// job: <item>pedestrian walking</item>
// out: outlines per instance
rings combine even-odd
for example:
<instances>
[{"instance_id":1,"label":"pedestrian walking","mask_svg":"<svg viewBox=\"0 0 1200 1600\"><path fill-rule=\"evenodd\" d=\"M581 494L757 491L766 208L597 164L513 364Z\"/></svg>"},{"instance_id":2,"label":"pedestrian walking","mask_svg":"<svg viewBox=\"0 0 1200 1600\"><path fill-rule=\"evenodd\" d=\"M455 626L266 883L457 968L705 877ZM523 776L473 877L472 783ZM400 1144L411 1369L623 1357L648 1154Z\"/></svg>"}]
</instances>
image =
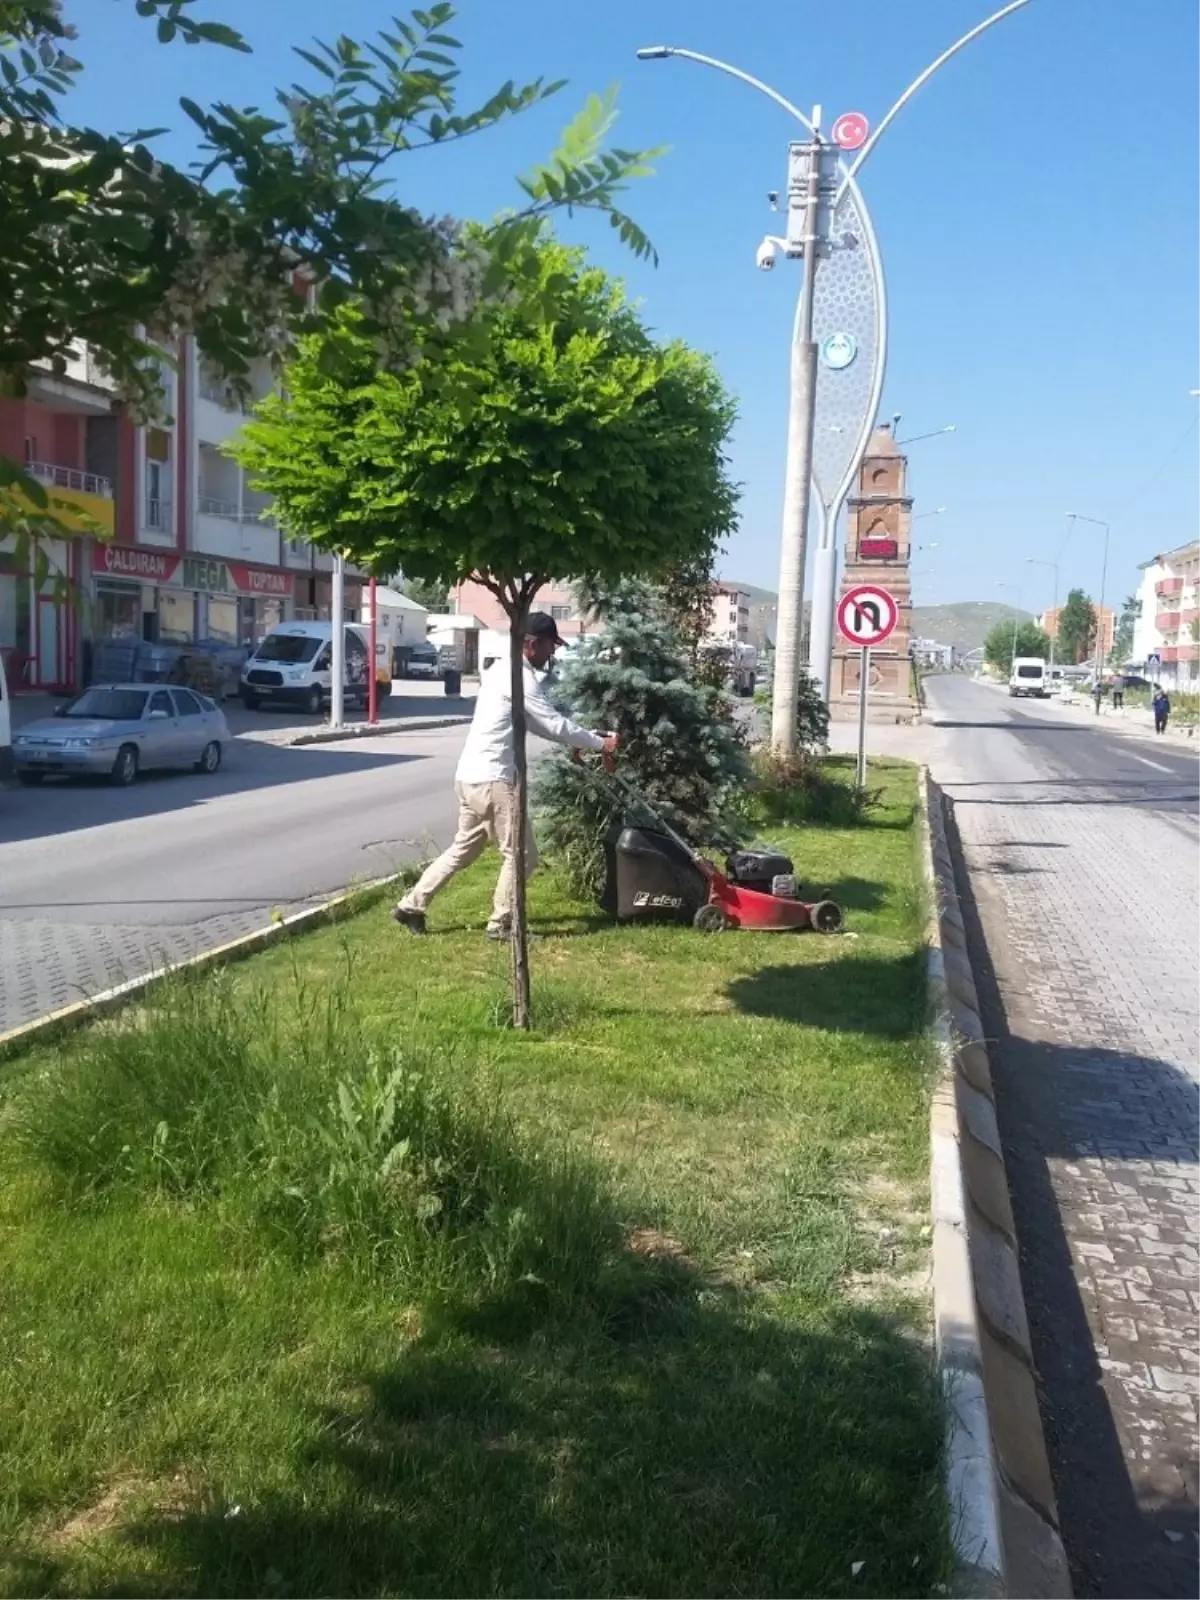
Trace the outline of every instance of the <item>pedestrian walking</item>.
<instances>
[{"instance_id":1,"label":"pedestrian walking","mask_svg":"<svg viewBox=\"0 0 1200 1600\"><path fill-rule=\"evenodd\" d=\"M510 660L503 656L484 668L472 721L456 771L455 788L459 809L456 835L447 850L435 860L393 910L393 918L413 934L425 934L427 905L452 877L475 861L491 841L499 846L503 859L487 930L488 938L503 940L511 936L514 875L513 854L517 821ZM564 643L550 614L532 611L527 620L523 651L525 716L528 732L576 751L601 752L610 766L618 745L617 735L586 730L556 711L536 675L550 664L555 650ZM538 863L535 841L526 821L526 876Z\"/></svg>"},{"instance_id":2,"label":"pedestrian walking","mask_svg":"<svg viewBox=\"0 0 1200 1600\"><path fill-rule=\"evenodd\" d=\"M1161 685L1157 685L1155 691L1152 702L1155 732L1160 735L1166 731L1171 708L1169 697Z\"/></svg>"},{"instance_id":3,"label":"pedestrian walking","mask_svg":"<svg viewBox=\"0 0 1200 1600\"><path fill-rule=\"evenodd\" d=\"M1121 678L1114 678L1112 686L1112 705L1114 711L1123 710L1124 692L1124 680Z\"/></svg>"},{"instance_id":4,"label":"pedestrian walking","mask_svg":"<svg viewBox=\"0 0 1200 1600\"><path fill-rule=\"evenodd\" d=\"M1095 712L1099 716L1104 691L1102 683L1098 680L1094 685L1092 693L1094 702Z\"/></svg>"}]
</instances>

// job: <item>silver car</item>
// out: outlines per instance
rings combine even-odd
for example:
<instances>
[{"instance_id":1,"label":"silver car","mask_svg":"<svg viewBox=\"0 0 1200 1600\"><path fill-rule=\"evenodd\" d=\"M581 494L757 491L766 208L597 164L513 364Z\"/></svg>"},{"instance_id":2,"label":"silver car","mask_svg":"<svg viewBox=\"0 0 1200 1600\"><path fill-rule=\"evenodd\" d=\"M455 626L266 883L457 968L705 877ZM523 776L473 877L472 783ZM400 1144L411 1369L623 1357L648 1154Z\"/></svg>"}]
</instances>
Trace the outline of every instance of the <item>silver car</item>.
<instances>
[{"instance_id":1,"label":"silver car","mask_svg":"<svg viewBox=\"0 0 1200 1600\"><path fill-rule=\"evenodd\" d=\"M53 716L18 729L13 739L13 759L17 777L25 784L38 784L48 775L104 775L121 787L134 782L140 771L153 768L189 767L208 774L217 772L230 735L224 715L213 701L183 686L97 685L62 707Z\"/></svg>"}]
</instances>

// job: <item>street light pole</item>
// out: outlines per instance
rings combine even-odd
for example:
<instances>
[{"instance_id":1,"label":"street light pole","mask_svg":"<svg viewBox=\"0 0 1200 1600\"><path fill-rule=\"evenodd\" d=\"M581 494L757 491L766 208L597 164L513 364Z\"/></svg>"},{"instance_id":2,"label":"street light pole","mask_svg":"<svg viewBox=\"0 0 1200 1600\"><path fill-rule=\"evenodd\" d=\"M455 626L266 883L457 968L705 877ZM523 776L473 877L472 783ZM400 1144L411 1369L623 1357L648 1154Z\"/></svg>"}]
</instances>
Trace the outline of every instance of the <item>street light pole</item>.
<instances>
[{"instance_id":1,"label":"street light pole","mask_svg":"<svg viewBox=\"0 0 1200 1600\"><path fill-rule=\"evenodd\" d=\"M792 355L792 389L789 404L789 454L785 490L784 549L781 553L781 575L779 631L782 646L785 610L790 616L794 585L799 584L800 604L796 624L797 651L791 688L780 680L785 669L792 674L790 639L787 655L777 648L772 740L777 749L794 747L794 708L799 667L799 639L807 537L808 479L811 475L817 356L812 340L811 298L817 265L817 223L815 202L805 217L806 255L802 295L809 298L807 318L803 298L797 312ZM830 211L832 215L848 194L855 200L874 257L877 284L881 282L870 218L856 184L856 175L887 127L935 72L974 39L1030 2L1013 0L969 30L940 55L903 91L848 167L839 160L837 193ZM828 700L836 589L835 523L841 504L840 494L832 504L813 580L813 647L820 638L820 654L810 646L810 662ZM718 70L757 89L804 126L813 140L810 179L814 192L820 187L819 113L811 121L779 92L731 64L682 47L655 45L636 50L640 60L662 60L678 56ZM862 434L858 455L845 479L849 484L869 441L869 418ZM793 485L800 459L806 463L803 488ZM880 347L886 346L886 328L881 307L878 332ZM802 512L804 517L797 539L796 524ZM882 379L882 349L876 377ZM878 388L872 398L872 411L878 402ZM781 714L789 716L786 724L781 724Z\"/></svg>"},{"instance_id":2,"label":"street light pole","mask_svg":"<svg viewBox=\"0 0 1200 1600\"><path fill-rule=\"evenodd\" d=\"M1049 634L1050 644L1050 666L1052 670L1055 665L1055 654L1058 623L1059 565L1055 562L1042 560L1034 558L1026 558L1026 564L1032 564L1050 568L1054 573L1053 588L1053 610L1055 614L1055 625L1054 632Z\"/></svg>"},{"instance_id":3,"label":"street light pole","mask_svg":"<svg viewBox=\"0 0 1200 1600\"><path fill-rule=\"evenodd\" d=\"M802 655L803 604L811 482L817 351L812 338L820 195L819 111L813 113L814 140L809 150L804 199L803 248L803 278L792 352L784 501L782 521L775 666L773 686L771 743L776 752L790 756L796 749L798 684Z\"/></svg>"},{"instance_id":4,"label":"street light pole","mask_svg":"<svg viewBox=\"0 0 1200 1600\"><path fill-rule=\"evenodd\" d=\"M1107 521L1078 513L1067 513L1068 520L1072 522L1082 521L1104 528L1104 537L1099 605L1097 618L1094 666L1095 683L1099 684L1103 667L1104 645L1104 620L1103 615L1105 598L1110 530L1110 525Z\"/></svg>"}]
</instances>

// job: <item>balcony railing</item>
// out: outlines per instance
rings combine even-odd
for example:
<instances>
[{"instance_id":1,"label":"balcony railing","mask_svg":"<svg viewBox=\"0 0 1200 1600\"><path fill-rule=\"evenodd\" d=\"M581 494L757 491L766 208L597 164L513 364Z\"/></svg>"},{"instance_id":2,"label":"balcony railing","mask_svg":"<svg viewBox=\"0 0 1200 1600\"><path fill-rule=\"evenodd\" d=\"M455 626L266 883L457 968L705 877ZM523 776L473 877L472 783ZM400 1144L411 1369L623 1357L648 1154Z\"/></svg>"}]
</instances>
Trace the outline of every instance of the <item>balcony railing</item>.
<instances>
[{"instance_id":1,"label":"balcony railing","mask_svg":"<svg viewBox=\"0 0 1200 1600\"><path fill-rule=\"evenodd\" d=\"M110 499L114 496L111 480L104 476L54 464L34 461L25 463L25 470L33 477L50 486L74 490Z\"/></svg>"},{"instance_id":2,"label":"balcony railing","mask_svg":"<svg viewBox=\"0 0 1200 1600\"><path fill-rule=\"evenodd\" d=\"M198 499L198 508L200 513L222 517L237 521L243 520L243 513L237 503L209 496L201 495Z\"/></svg>"},{"instance_id":3,"label":"balcony railing","mask_svg":"<svg viewBox=\"0 0 1200 1600\"><path fill-rule=\"evenodd\" d=\"M198 383L198 392L200 397L216 404L226 411L239 412L242 408L241 401L235 392L226 384L207 377L201 376Z\"/></svg>"},{"instance_id":4,"label":"balcony railing","mask_svg":"<svg viewBox=\"0 0 1200 1600\"><path fill-rule=\"evenodd\" d=\"M1178 630L1181 624L1181 612L1178 608L1159 612L1155 615L1155 629L1161 633L1172 633Z\"/></svg>"},{"instance_id":5,"label":"balcony railing","mask_svg":"<svg viewBox=\"0 0 1200 1600\"><path fill-rule=\"evenodd\" d=\"M1181 576L1158 580L1155 586L1155 593L1160 598L1178 595L1183 591L1184 580Z\"/></svg>"}]
</instances>

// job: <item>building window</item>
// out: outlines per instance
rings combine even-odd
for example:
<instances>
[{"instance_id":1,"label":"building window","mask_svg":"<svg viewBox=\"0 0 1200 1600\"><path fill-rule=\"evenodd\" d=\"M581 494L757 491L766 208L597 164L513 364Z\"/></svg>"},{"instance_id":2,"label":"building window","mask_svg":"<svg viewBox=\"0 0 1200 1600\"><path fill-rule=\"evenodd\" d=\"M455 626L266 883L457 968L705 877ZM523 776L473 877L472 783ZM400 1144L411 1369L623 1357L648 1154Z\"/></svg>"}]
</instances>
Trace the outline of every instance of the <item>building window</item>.
<instances>
[{"instance_id":1,"label":"building window","mask_svg":"<svg viewBox=\"0 0 1200 1600\"><path fill-rule=\"evenodd\" d=\"M36 436L26 436L24 440L24 463L27 467L38 460L38 441Z\"/></svg>"},{"instance_id":2,"label":"building window","mask_svg":"<svg viewBox=\"0 0 1200 1600\"><path fill-rule=\"evenodd\" d=\"M192 643L195 638L195 623L196 595L190 591L159 589L158 594L158 636L160 641L167 643Z\"/></svg>"},{"instance_id":3,"label":"building window","mask_svg":"<svg viewBox=\"0 0 1200 1600\"><path fill-rule=\"evenodd\" d=\"M141 589L136 585L98 584L96 595L96 636L102 638L135 640L140 637L141 615Z\"/></svg>"},{"instance_id":4,"label":"building window","mask_svg":"<svg viewBox=\"0 0 1200 1600\"><path fill-rule=\"evenodd\" d=\"M550 614L553 620L557 622L570 620L572 616L572 607L568 605L552 605L550 608Z\"/></svg>"}]
</instances>

